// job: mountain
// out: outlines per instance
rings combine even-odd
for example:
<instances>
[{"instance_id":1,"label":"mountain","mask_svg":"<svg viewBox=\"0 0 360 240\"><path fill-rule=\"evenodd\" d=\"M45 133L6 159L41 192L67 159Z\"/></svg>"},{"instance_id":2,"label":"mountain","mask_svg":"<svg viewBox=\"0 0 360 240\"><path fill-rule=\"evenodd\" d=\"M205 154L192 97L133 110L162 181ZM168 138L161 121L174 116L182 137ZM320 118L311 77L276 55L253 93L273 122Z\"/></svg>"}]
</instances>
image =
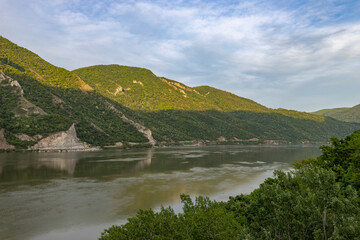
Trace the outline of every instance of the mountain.
<instances>
[{"instance_id":1,"label":"mountain","mask_svg":"<svg viewBox=\"0 0 360 240\"><path fill-rule=\"evenodd\" d=\"M117 144L115 142L147 142L148 140L143 133L139 132L135 123L126 118L127 109L123 106L101 96L75 74L65 69L56 67L45 61L35 54L24 48L18 46L4 38L0 36L0 130L5 129L3 134L8 144L21 148L26 148L57 132L66 131L75 123L77 137L90 144L101 146Z\"/></svg>"},{"instance_id":2,"label":"mountain","mask_svg":"<svg viewBox=\"0 0 360 240\"><path fill-rule=\"evenodd\" d=\"M179 82L162 77L156 77L149 69L116 65L98 65L78 69L73 71L95 90L104 96L117 102L133 110L148 111L175 110L200 111L214 110L224 112L243 111L247 111L269 113L278 113L296 118L309 119L319 121L324 121L323 117L303 112L291 111L283 109L270 109L251 100L246 98L240 97L231 93L208 86L202 86L191 88Z\"/></svg>"},{"instance_id":3,"label":"mountain","mask_svg":"<svg viewBox=\"0 0 360 240\"><path fill-rule=\"evenodd\" d=\"M271 143L311 141L325 141L332 136L342 137L360 128L360 124L340 122L332 118L282 109L270 109L255 102L218 89L206 86L192 88L178 82L157 76L147 69L114 65L89 67L71 71L54 66L30 51L15 44L0 36L0 148L44 148L60 149L79 146L84 149L88 146L126 146L140 144L153 144L213 143L228 141L236 143L257 142Z\"/></svg>"},{"instance_id":4,"label":"mountain","mask_svg":"<svg viewBox=\"0 0 360 240\"><path fill-rule=\"evenodd\" d=\"M360 123L360 104L350 108L343 108L325 109L314 112L312 113L314 114L331 117L338 120L348 122L353 122Z\"/></svg>"},{"instance_id":5,"label":"mountain","mask_svg":"<svg viewBox=\"0 0 360 240\"><path fill-rule=\"evenodd\" d=\"M114 65L98 65L74 70L74 72L87 82L90 86L103 95L128 107L134 110L148 111L171 110L186 110L201 111L208 110L231 111L245 110L260 111L267 111L265 107L251 100L239 97L230 93L209 87L200 87L192 88L178 82L162 77L155 76L150 70L142 68Z\"/></svg>"}]
</instances>

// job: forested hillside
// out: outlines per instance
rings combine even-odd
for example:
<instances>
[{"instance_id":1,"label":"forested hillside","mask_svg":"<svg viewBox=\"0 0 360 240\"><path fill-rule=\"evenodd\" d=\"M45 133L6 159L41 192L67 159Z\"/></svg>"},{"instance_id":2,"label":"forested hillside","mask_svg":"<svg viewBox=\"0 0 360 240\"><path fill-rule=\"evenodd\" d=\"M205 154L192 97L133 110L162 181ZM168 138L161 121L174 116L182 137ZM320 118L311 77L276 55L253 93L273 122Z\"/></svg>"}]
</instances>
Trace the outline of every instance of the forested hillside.
<instances>
[{"instance_id":1,"label":"forested hillside","mask_svg":"<svg viewBox=\"0 0 360 240\"><path fill-rule=\"evenodd\" d=\"M360 123L360 104L350 108L341 108L329 109L325 109L314 112L314 114L331 117L341 121L349 122L353 122Z\"/></svg>"},{"instance_id":2,"label":"forested hillside","mask_svg":"<svg viewBox=\"0 0 360 240\"><path fill-rule=\"evenodd\" d=\"M128 146L136 143L149 144L162 144L207 143L229 142L236 143L266 143L280 143L314 141L325 141L332 136L342 137L359 128L360 124L342 122L322 116L281 109L270 109L255 102L215 88L205 86L192 88L171 80L157 77L150 70L115 65L88 67L71 72L48 63L32 52L15 44L4 38L0 38L0 148L27 148L56 132L65 131L74 123L79 139L95 146Z\"/></svg>"},{"instance_id":3,"label":"forested hillside","mask_svg":"<svg viewBox=\"0 0 360 240\"><path fill-rule=\"evenodd\" d=\"M202 111L215 110L224 112L241 111L245 111L271 113L278 113L295 118L309 119L319 121L323 121L324 117L318 116L303 112L291 111L283 109L269 109L249 99L240 97L231 93L208 86L203 86L191 88L179 82L162 77L157 77L149 69L116 65L98 65L74 70L84 81L101 94L131 109L145 111L176 110Z\"/></svg>"},{"instance_id":4,"label":"forested hillside","mask_svg":"<svg viewBox=\"0 0 360 240\"><path fill-rule=\"evenodd\" d=\"M122 120L120 112L126 113L127 109L95 92L76 75L66 70L53 66L31 52L12 43L4 38L0 38L0 76L0 128L4 128L7 142L19 148L24 148L55 132L67 130L74 122L80 139L94 145L102 146L115 144L115 142L147 142L147 139L130 124ZM23 137L25 133L29 137Z\"/></svg>"}]
</instances>

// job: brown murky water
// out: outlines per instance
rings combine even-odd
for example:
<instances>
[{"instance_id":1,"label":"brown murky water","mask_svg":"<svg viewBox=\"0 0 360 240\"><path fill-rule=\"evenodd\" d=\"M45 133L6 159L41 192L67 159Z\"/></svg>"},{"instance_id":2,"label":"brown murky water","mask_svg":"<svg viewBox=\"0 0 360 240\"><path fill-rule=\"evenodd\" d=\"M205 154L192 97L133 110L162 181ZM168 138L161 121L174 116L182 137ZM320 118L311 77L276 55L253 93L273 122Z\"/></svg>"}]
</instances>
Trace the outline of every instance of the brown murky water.
<instances>
[{"instance_id":1,"label":"brown murky water","mask_svg":"<svg viewBox=\"0 0 360 240\"><path fill-rule=\"evenodd\" d=\"M186 147L151 149L111 150L96 152L52 153L0 153L0 239L32 239L36 240L79 239L97 239L104 228L123 223L139 209L150 208L157 209L162 205L171 205L177 211L181 210L179 194L184 193L194 196L206 195L215 200L227 200L228 196L251 192L255 188L276 169L288 169L294 160L319 155L318 146L212 146L208 147Z\"/></svg>"}]
</instances>

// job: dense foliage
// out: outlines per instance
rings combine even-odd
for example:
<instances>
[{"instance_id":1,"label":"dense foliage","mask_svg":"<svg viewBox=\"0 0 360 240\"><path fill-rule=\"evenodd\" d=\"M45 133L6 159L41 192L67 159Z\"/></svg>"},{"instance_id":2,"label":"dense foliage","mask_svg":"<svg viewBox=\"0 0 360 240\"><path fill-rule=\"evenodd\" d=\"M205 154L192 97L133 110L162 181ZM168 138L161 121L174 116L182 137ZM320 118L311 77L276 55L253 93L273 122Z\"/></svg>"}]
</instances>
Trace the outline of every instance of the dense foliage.
<instances>
[{"instance_id":1,"label":"dense foliage","mask_svg":"<svg viewBox=\"0 0 360 240\"><path fill-rule=\"evenodd\" d=\"M255 137L261 142L265 140L276 140L280 142L325 141L332 136L342 137L360 128L360 124L346 123L323 117L294 111L269 109L251 100L239 97L230 93L206 86L191 88L172 80L157 77L147 69L114 65L89 67L70 72L52 65L33 53L12 43L4 38L0 37L0 73L2 78L0 85L0 128L4 128L7 142L21 149L36 143L33 141L20 140L17 136L25 134L31 137L39 136L44 137L56 132L66 130L74 123L78 136L81 140L97 146L113 145L118 142L128 143L130 142L147 143L148 139L131 124L120 117L124 115L129 119L150 129L158 142L165 144L183 141L215 141L221 136L230 141L247 140ZM87 83L82 80L77 74L81 76ZM86 84L91 85L94 90Z\"/></svg>"},{"instance_id":2,"label":"dense foliage","mask_svg":"<svg viewBox=\"0 0 360 240\"><path fill-rule=\"evenodd\" d=\"M183 212L176 214L172 208L162 208L159 213L152 210L140 210L136 216L128 219L127 223L121 226L112 226L101 234L100 240L131 239L360 239L360 203L358 182L352 179L358 179L360 156L360 131L340 140L333 138L332 145L322 147L322 155L315 159L308 159L298 162L295 169L289 172L275 171L274 178L269 178L250 194L233 197L227 202L216 202L204 197L198 197L194 204L188 195L182 195Z\"/></svg>"},{"instance_id":3,"label":"dense foliage","mask_svg":"<svg viewBox=\"0 0 360 240\"><path fill-rule=\"evenodd\" d=\"M192 88L178 82L164 78L155 76L151 71L146 69L133 67L114 65L98 65L74 70L83 80L101 94L134 110L150 111L171 110L185 110L198 111L215 110L224 112L239 111L247 111L269 113L277 113L294 118L307 119L318 121L324 121L324 117L306 113L281 109L274 110L265 107L249 99L243 98L222 90L207 86L196 87Z\"/></svg>"},{"instance_id":4,"label":"dense foliage","mask_svg":"<svg viewBox=\"0 0 360 240\"><path fill-rule=\"evenodd\" d=\"M122 113L126 114L128 110L119 104L103 97L94 91L90 91L76 75L64 69L58 68L46 62L33 53L10 42L4 38L0 38L1 50L0 55L0 72L5 80L0 81L0 128L5 128L5 136L9 144L14 145L18 148L24 148L35 143L34 141L22 141L14 135L21 133L29 136L40 135L44 137L56 132L67 130L74 122L78 136L82 140L97 146L111 145L117 142L147 142L147 140L135 127L121 119ZM42 113L34 113L34 108L41 109ZM15 79L20 86L14 85Z\"/></svg>"},{"instance_id":5,"label":"dense foliage","mask_svg":"<svg viewBox=\"0 0 360 240\"><path fill-rule=\"evenodd\" d=\"M77 75L62 68L57 67L47 62L41 58L37 55L24 48L20 47L6 39L0 36L0 64L10 66L15 69L26 74L35 78L40 82L50 86L64 88L71 88L76 89L91 90L91 88L80 79Z\"/></svg>"},{"instance_id":6,"label":"dense foliage","mask_svg":"<svg viewBox=\"0 0 360 240\"><path fill-rule=\"evenodd\" d=\"M31 136L38 134L45 136L55 132L67 130L73 122L75 123L78 135L80 139L89 143L100 146L113 144L120 141L133 142L145 142L148 140L132 126L122 120L117 112L112 111L109 107L110 103L117 107L118 110L122 112L127 110L118 104L107 100L103 97L95 92L85 92L80 90L70 89L54 88L43 85L31 77L25 74L15 73L8 73L5 68L5 72L9 76L18 81L24 90L24 97L31 102L35 104L47 113L46 115L35 115L16 117L11 113L14 111L6 111L5 129L9 132L14 133L24 133ZM15 104L8 104L12 94L10 92L4 97L5 105L9 107ZM8 143L17 145L16 141Z\"/></svg>"},{"instance_id":7,"label":"dense foliage","mask_svg":"<svg viewBox=\"0 0 360 240\"><path fill-rule=\"evenodd\" d=\"M336 177L336 181L340 183L344 186L352 185L354 187L358 190L360 190L360 130L342 139L331 138L331 146L322 146L321 148L322 152L321 156L315 159L308 159L301 161L294 166L300 168L304 166L314 166L323 168L334 172Z\"/></svg>"},{"instance_id":8,"label":"dense foliage","mask_svg":"<svg viewBox=\"0 0 360 240\"><path fill-rule=\"evenodd\" d=\"M155 212L151 209L147 210L140 210L136 217L130 218L128 222L122 226L114 226L104 231L100 240L131 239L218 239L237 239L245 234L241 232L242 227L234 218L234 214L226 209L224 203L219 203L212 201L205 197L198 197L194 203L188 195L181 195L181 200L183 204L183 213L176 214L171 207L166 208L162 208L160 212Z\"/></svg>"},{"instance_id":9,"label":"dense foliage","mask_svg":"<svg viewBox=\"0 0 360 240\"><path fill-rule=\"evenodd\" d=\"M355 122L360 123L360 104L350 108L342 108L328 109L320 110L316 112L314 112L314 114L331 117L341 121L351 122Z\"/></svg>"},{"instance_id":10,"label":"dense foliage","mask_svg":"<svg viewBox=\"0 0 360 240\"><path fill-rule=\"evenodd\" d=\"M101 94L134 110L149 111L153 111L173 109L178 110L211 110L209 109L230 111L237 110L241 110L266 111L267 109L251 100L239 97L227 92L208 87L212 92L200 93L201 88L191 88L175 81L155 76L150 70L141 68L113 65L101 65L78 69L74 71L78 75L91 86Z\"/></svg>"},{"instance_id":11,"label":"dense foliage","mask_svg":"<svg viewBox=\"0 0 360 240\"><path fill-rule=\"evenodd\" d=\"M138 111L132 116L139 122L151 129L156 140L168 142L174 141L205 140L213 141L222 136L228 140L257 138L261 141L270 139L282 142L325 141L332 136L342 137L359 128L358 124L349 124L310 114L282 109L269 109L251 100L239 97L230 93L206 86L191 88L175 81L155 76L151 71L141 68L113 65L100 65L78 69L74 71L87 83L101 94L130 108Z\"/></svg>"},{"instance_id":12,"label":"dense foliage","mask_svg":"<svg viewBox=\"0 0 360 240\"><path fill-rule=\"evenodd\" d=\"M138 114L142 117L138 121L149 127L153 132L154 137L160 141L202 140L215 140L223 135L227 140L238 139L246 139L257 138L261 141L270 139L282 142L322 141L325 141L333 136L343 137L359 128L359 124L345 123L333 119L327 118L323 122L294 118L275 113L268 113L248 111L235 111L231 112L211 111L187 111L165 110L167 111L147 112L142 112Z\"/></svg>"}]
</instances>

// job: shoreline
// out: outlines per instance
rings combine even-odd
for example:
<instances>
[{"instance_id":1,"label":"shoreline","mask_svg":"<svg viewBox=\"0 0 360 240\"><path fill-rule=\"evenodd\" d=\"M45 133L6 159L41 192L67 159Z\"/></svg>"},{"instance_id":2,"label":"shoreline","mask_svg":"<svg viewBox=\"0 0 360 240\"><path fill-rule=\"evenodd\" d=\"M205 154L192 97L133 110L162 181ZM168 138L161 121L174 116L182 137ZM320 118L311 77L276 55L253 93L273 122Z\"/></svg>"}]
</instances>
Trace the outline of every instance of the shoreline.
<instances>
[{"instance_id":1,"label":"shoreline","mask_svg":"<svg viewBox=\"0 0 360 240\"><path fill-rule=\"evenodd\" d=\"M320 141L313 142L309 141L291 142L287 142L282 140L278 141L274 140L266 140L257 142L233 141L214 141L202 140L200 141L187 141L171 142L161 143L156 145L152 145L148 143L129 144L125 144L121 146L104 146L102 147L98 146L87 148L57 148L49 149L0 149L0 153L23 152L79 152L86 152L103 151L115 149L122 150L137 149L160 148L183 147L201 147L221 145L226 146L233 146L237 145L242 146L273 146L296 145L325 145L330 143L325 141L324 142Z\"/></svg>"}]
</instances>

